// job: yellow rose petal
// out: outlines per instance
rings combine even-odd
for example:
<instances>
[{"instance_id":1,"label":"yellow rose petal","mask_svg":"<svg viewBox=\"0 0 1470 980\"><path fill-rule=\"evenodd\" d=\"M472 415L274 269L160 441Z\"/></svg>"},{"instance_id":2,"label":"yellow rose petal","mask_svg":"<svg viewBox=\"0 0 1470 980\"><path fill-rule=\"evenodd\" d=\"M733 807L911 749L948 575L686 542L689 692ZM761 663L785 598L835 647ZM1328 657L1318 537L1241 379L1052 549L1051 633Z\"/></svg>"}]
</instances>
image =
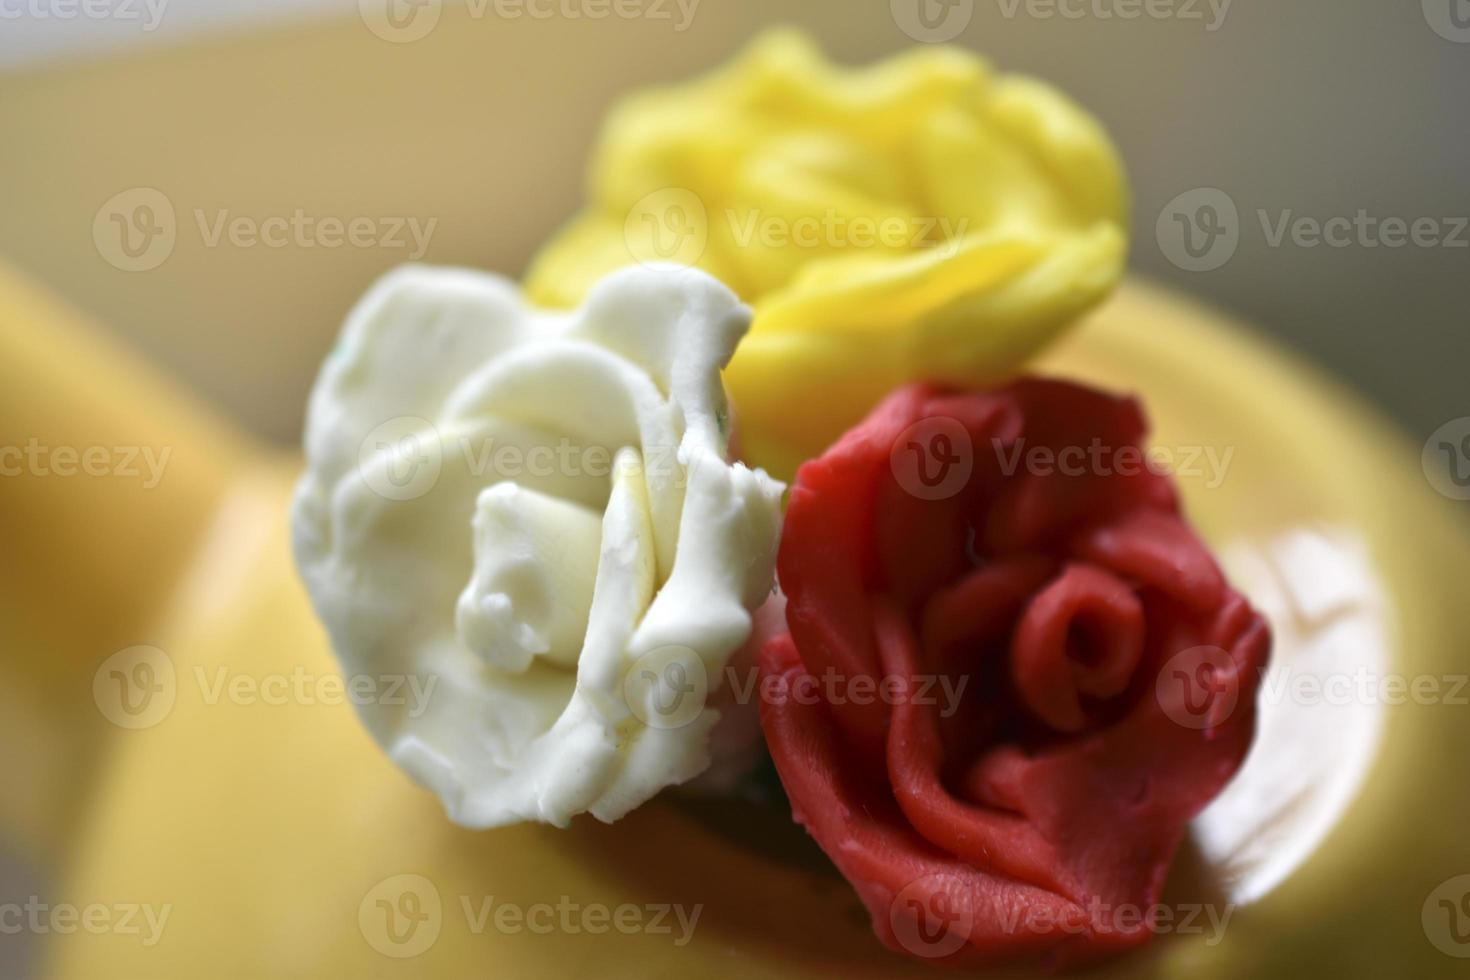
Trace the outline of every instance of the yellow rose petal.
<instances>
[{"instance_id":1,"label":"yellow rose petal","mask_svg":"<svg viewBox=\"0 0 1470 980\"><path fill-rule=\"evenodd\" d=\"M802 35L784 30L763 35L727 66L691 83L634 94L611 112L592 166L590 204L535 258L527 289L541 303L566 306L579 302L588 286L613 268L637 262L670 261L697 266L723 280L755 309L754 325L726 372L746 459L785 478L863 416L889 389L910 381L979 382L1011 371L1110 293L1125 264L1127 193L1118 155L1099 125L1065 96L1033 79L995 74L985 62L959 49L926 46L863 69L834 66Z\"/></svg>"}]
</instances>

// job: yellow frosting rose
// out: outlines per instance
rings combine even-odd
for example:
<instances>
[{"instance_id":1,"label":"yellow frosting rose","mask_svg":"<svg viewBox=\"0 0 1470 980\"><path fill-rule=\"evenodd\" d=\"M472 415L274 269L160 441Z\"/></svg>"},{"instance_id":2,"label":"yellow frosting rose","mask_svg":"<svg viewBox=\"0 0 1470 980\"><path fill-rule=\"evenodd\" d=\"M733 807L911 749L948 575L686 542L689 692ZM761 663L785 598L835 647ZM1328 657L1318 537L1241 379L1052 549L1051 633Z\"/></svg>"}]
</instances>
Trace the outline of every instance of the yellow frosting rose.
<instances>
[{"instance_id":1,"label":"yellow frosting rose","mask_svg":"<svg viewBox=\"0 0 1470 980\"><path fill-rule=\"evenodd\" d=\"M970 383L1010 371L1113 289L1125 260L1127 191L1118 156L1099 124L1065 97L1034 79L997 75L982 61L958 49L929 46L860 70L833 66L802 35L780 31L760 37L730 65L693 83L635 94L613 109L591 170L591 203L536 257L527 279L530 296L546 305L573 306L606 271L638 261L677 261L698 266L721 279L756 308L755 322L727 371L746 459L784 477L858 420L892 387L916 379Z\"/></svg>"}]
</instances>

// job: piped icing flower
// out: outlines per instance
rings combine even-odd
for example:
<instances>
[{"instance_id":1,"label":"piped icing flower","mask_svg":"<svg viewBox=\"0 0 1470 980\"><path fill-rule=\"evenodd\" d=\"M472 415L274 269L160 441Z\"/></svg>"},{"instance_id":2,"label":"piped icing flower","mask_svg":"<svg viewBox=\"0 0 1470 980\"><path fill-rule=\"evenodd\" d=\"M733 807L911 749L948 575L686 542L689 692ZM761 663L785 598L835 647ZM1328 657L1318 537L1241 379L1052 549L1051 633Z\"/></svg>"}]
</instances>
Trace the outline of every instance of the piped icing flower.
<instances>
[{"instance_id":1,"label":"piped icing flower","mask_svg":"<svg viewBox=\"0 0 1470 980\"><path fill-rule=\"evenodd\" d=\"M994 73L986 63L959 49L929 46L860 70L832 66L802 35L780 30L761 37L730 65L696 82L632 95L611 112L594 159L587 207L541 252L528 277L528 292L541 303L573 306L607 270L642 261L666 259L699 266L720 278L755 307L754 325L726 372L746 458L787 479L802 460L818 455L895 386L918 380L966 384L1003 377L1108 294L1119 279L1125 261L1127 194L1119 157L1099 124L1059 92L1033 79Z\"/></svg>"},{"instance_id":2,"label":"piped icing flower","mask_svg":"<svg viewBox=\"0 0 1470 980\"><path fill-rule=\"evenodd\" d=\"M796 816L857 890L885 944L919 958L969 966L1025 961L1050 968L1075 966L1117 954L1149 939L1164 880L1188 824L1233 778L1255 737L1256 690L1271 647L1266 621L1225 580L1206 547L1182 519L1173 485L1149 466L1141 448L1146 426L1136 402L1063 382L1024 379L988 392L910 386L895 392L824 455L802 466L792 490L778 563L789 631L764 647L762 716L769 747Z\"/></svg>"},{"instance_id":3,"label":"piped icing flower","mask_svg":"<svg viewBox=\"0 0 1470 980\"><path fill-rule=\"evenodd\" d=\"M770 593L782 484L729 458L727 409L720 374L748 325L749 312L730 291L697 269L627 268L592 286L582 307L569 313L538 310L508 280L464 270L405 267L379 281L353 311L311 395L306 432L307 469L293 504L293 543L301 574L348 677L410 678L425 695L415 703L385 697L358 705L363 721L395 762L441 798L453 820L475 828L528 820L563 825L580 812L613 822L667 786L685 782L707 768L709 732L720 714L704 700L718 689L725 662L750 634L753 611Z\"/></svg>"}]
</instances>

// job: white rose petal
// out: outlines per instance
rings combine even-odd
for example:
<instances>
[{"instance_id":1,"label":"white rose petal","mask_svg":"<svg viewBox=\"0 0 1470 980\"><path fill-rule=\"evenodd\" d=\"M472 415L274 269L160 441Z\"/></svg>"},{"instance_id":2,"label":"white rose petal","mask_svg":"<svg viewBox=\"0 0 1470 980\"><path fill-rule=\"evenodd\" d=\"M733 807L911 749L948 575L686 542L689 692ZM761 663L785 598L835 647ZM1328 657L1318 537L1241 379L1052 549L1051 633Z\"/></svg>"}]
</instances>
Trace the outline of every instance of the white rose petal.
<instances>
[{"instance_id":1,"label":"white rose petal","mask_svg":"<svg viewBox=\"0 0 1470 980\"><path fill-rule=\"evenodd\" d=\"M751 613L771 589L782 485L727 458L726 403L719 375L749 323L749 312L725 287L697 270L673 267L625 269L604 279L579 310L563 313L529 308L509 281L470 271L406 267L381 279L354 310L312 393L306 433L307 467L292 510L295 553L311 597L348 675L416 680L428 702L385 697L359 705L364 722L396 762L441 797L454 821L478 828L532 819L562 825L583 811L614 821L669 785L684 783L709 766L708 736L720 713L708 704L729 658L751 632Z\"/></svg>"}]
</instances>

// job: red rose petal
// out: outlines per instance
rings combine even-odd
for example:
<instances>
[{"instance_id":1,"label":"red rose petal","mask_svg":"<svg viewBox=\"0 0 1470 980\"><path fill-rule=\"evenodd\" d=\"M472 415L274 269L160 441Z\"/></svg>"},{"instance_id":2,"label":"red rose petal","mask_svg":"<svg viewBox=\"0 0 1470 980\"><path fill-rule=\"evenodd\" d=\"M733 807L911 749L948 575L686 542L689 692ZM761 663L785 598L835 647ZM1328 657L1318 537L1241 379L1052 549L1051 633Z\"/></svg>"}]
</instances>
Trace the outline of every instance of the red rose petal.
<instances>
[{"instance_id":1,"label":"red rose petal","mask_svg":"<svg viewBox=\"0 0 1470 980\"><path fill-rule=\"evenodd\" d=\"M1150 926L1111 915L1120 905L1143 910L1154 904L1188 822L1236 772L1253 738L1256 686L1269 654L1269 632L1260 617L1225 582L1205 547L1180 518L1172 483L1141 464L1145 424L1136 402L1059 382L1027 380L987 393L966 394L911 387L896 392L821 458L802 467L791 495L778 565L790 629L761 652L762 677L789 691L802 683L810 696L762 699L762 726L796 815L859 892L884 943L923 959L984 964L1022 960L1066 967L1114 954L1149 938ZM894 451L916 423L940 419L970 440L969 479L946 494L909 494L897 475ZM1046 468L1046 458L1088 461L1082 471ZM886 695L859 699L856 679Z\"/></svg>"},{"instance_id":2,"label":"red rose petal","mask_svg":"<svg viewBox=\"0 0 1470 980\"><path fill-rule=\"evenodd\" d=\"M1127 585L1101 569L1085 565L1071 565L1032 599L1020 622L1012 647L1012 668L1018 690L1030 710L1058 732L1079 732L1088 725L1083 697L1109 698L1125 691L1141 658L1145 625L1141 603Z\"/></svg>"},{"instance_id":3,"label":"red rose petal","mask_svg":"<svg viewBox=\"0 0 1470 980\"><path fill-rule=\"evenodd\" d=\"M1084 960L1092 955L1094 939L1084 910L1045 889L981 873L964 865L908 828L881 780L865 780L866 770L848 757L826 706L791 698L762 700L761 714L771 752L782 760L782 782L792 799L795 819L807 829L854 887L870 913L875 933L890 949L948 965L982 966L1019 957ZM788 636L770 643L762 656L763 673L793 688L805 671ZM1059 942L1076 950L1059 950Z\"/></svg>"}]
</instances>

